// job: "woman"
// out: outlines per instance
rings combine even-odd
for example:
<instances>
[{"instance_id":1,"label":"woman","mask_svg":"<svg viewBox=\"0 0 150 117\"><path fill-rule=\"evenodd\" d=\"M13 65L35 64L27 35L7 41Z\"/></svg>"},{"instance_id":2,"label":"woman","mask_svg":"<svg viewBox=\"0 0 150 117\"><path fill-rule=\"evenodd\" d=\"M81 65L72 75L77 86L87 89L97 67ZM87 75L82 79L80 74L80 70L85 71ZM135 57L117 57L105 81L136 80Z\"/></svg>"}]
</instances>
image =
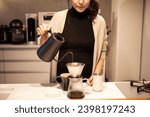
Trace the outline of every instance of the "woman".
<instances>
[{"instance_id":1,"label":"woman","mask_svg":"<svg viewBox=\"0 0 150 117\"><path fill-rule=\"evenodd\" d=\"M60 49L59 53L57 54L56 58L59 59L67 52L72 52L74 57L74 61L76 62L80 62L85 63L85 66L82 73L83 77L89 78L91 79L88 79L87 83L91 85L92 79L91 74L96 73L101 73L104 59L105 59L106 42L107 34L105 20L99 15L98 14L98 3L94 0L71 0L72 6L69 10L65 10L55 13L50 23L51 24L44 24L40 25L37 29L37 33L42 36L41 38L42 42L40 43L44 43L48 37L48 30L52 28L52 32L58 32L62 33L65 38L65 42ZM56 75L60 75L61 73L68 72L66 67L66 63L71 62L71 56L67 55L62 61L57 64L57 63L53 61L52 64L52 77L56 77Z\"/></svg>"}]
</instances>

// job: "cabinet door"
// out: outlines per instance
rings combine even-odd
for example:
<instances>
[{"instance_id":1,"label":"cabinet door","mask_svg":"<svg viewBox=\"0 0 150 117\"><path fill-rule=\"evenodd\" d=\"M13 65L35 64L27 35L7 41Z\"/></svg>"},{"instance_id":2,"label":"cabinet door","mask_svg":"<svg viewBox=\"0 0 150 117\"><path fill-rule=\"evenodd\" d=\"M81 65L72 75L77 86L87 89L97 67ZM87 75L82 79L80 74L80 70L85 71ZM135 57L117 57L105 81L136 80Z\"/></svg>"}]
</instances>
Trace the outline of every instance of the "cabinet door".
<instances>
[{"instance_id":1,"label":"cabinet door","mask_svg":"<svg viewBox=\"0 0 150 117\"><path fill-rule=\"evenodd\" d=\"M0 61L3 61L3 50L0 50Z\"/></svg>"},{"instance_id":2,"label":"cabinet door","mask_svg":"<svg viewBox=\"0 0 150 117\"><path fill-rule=\"evenodd\" d=\"M0 72L4 72L4 68L3 67L4 63L0 61Z\"/></svg>"},{"instance_id":3,"label":"cabinet door","mask_svg":"<svg viewBox=\"0 0 150 117\"><path fill-rule=\"evenodd\" d=\"M3 64L4 66L3 61L3 50L0 50L0 84L4 83L4 69L3 66L4 68Z\"/></svg>"},{"instance_id":4,"label":"cabinet door","mask_svg":"<svg viewBox=\"0 0 150 117\"><path fill-rule=\"evenodd\" d=\"M48 73L9 73L5 74L5 82L8 83L49 83L50 81L50 74Z\"/></svg>"},{"instance_id":5,"label":"cabinet door","mask_svg":"<svg viewBox=\"0 0 150 117\"><path fill-rule=\"evenodd\" d=\"M0 73L0 84L4 83L4 73Z\"/></svg>"},{"instance_id":6,"label":"cabinet door","mask_svg":"<svg viewBox=\"0 0 150 117\"><path fill-rule=\"evenodd\" d=\"M24 73L29 72L31 73L32 71L33 73L36 72L50 72L50 64L49 63L41 62L5 62L5 73L10 72L15 72L15 73L19 72L17 73L22 72L26 72Z\"/></svg>"},{"instance_id":7,"label":"cabinet door","mask_svg":"<svg viewBox=\"0 0 150 117\"><path fill-rule=\"evenodd\" d=\"M4 63L5 79L5 83L49 83L50 79L50 63L48 63L41 61L37 55L37 49L35 48L14 48L10 49L5 49L4 52Z\"/></svg>"},{"instance_id":8,"label":"cabinet door","mask_svg":"<svg viewBox=\"0 0 150 117\"><path fill-rule=\"evenodd\" d=\"M37 55L37 49L16 49L8 50L10 49L6 50L5 49L4 56L4 60L7 61L17 61L15 60L24 61L39 61L40 60L38 56Z\"/></svg>"},{"instance_id":9,"label":"cabinet door","mask_svg":"<svg viewBox=\"0 0 150 117\"><path fill-rule=\"evenodd\" d=\"M4 51L0 50L0 73L3 72L4 72L3 65L3 52Z\"/></svg>"}]
</instances>

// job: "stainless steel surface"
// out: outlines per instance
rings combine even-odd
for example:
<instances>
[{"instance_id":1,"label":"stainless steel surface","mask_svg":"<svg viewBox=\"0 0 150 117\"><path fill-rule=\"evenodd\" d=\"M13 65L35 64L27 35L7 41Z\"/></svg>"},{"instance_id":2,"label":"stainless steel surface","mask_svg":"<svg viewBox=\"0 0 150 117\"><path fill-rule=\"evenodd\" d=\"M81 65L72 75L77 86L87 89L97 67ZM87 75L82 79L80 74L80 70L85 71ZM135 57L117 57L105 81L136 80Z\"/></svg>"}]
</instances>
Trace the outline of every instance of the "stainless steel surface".
<instances>
[{"instance_id":1,"label":"stainless steel surface","mask_svg":"<svg viewBox=\"0 0 150 117\"><path fill-rule=\"evenodd\" d=\"M123 82L119 83L116 83L117 86L126 97L127 98L149 98L150 100L150 93L143 92L137 93L137 88L135 87L131 87L129 82Z\"/></svg>"}]
</instances>

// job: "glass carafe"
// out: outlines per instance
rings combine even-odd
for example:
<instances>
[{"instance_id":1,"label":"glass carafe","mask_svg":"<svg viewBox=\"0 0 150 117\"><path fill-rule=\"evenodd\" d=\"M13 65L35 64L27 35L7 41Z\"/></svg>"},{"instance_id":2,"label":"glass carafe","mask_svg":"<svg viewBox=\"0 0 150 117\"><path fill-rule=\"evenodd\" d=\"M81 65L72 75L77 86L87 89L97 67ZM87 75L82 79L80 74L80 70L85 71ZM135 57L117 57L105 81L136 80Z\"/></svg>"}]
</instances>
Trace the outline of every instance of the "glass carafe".
<instances>
[{"instance_id":1,"label":"glass carafe","mask_svg":"<svg viewBox=\"0 0 150 117\"><path fill-rule=\"evenodd\" d=\"M67 97L71 99L80 99L84 98L85 95L84 90L83 84L82 81L82 77L70 77L70 80L68 90Z\"/></svg>"}]
</instances>

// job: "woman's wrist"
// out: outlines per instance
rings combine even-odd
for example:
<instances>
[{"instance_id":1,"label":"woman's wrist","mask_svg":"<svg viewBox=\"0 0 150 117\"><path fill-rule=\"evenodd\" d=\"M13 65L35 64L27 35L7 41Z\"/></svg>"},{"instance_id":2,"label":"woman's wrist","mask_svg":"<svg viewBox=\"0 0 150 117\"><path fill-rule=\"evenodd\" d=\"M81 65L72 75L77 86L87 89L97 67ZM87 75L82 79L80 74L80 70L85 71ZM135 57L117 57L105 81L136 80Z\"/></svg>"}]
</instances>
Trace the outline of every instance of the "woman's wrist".
<instances>
[{"instance_id":1,"label":"woman's wrist","mask_svg":"<svg viewBox=\"0 0 150 117\"><path fill-rule=\"evenodd\" d=\"M40 43L41 45L45 43L47 41L48 37L48 32L45 32L44 35L41 36Z\"/></svg>"}]
</instances>

